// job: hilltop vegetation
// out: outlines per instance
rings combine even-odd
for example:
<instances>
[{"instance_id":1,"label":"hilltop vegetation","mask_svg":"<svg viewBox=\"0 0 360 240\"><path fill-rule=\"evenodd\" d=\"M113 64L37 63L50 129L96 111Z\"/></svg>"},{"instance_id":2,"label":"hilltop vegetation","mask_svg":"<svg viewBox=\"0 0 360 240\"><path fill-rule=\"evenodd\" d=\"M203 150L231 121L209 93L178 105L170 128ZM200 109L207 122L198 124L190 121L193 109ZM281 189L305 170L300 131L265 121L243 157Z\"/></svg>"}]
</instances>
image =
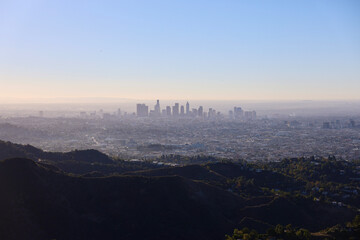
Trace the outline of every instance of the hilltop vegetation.
<instances>
[{"instance_id":1,"label":"hilltop vegetation","mask_svg":"<svg viewBox=\"0 0 360 240\"><path fill-rule=\"evenodd\" d=\"M279 224L274 228L270 228L264 233L259 233L255 230L251 230L245 226L242 230L234 229L232 235L226 235L225 238L227 240L233 240L242 239L249 240L272 239L279 239L302 240L318 239L339 240L347 240L351 239L355 240L360 238L360 215L358 215L350 222L346 223L346 226L341 225L339 224L316 233L310 233L307 229L299 228L295 228L290 224L284 226Z\"/></svg>"}]
</instances>

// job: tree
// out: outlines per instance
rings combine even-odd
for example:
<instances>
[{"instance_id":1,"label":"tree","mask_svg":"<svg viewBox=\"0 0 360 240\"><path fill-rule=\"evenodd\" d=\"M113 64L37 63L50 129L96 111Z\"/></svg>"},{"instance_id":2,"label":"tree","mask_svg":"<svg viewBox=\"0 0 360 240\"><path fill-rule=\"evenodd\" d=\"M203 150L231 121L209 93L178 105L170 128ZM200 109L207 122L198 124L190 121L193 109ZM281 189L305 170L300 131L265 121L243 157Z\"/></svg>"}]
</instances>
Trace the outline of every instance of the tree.
<instances>
[{"instance_id":1,"label":"tree","mask_svg":"<svg viewBox=\"0 0 360 240\"><path fill-rule=\"evenodd\" d=\"M299 229L296 233L297 238L303 240L307 240L311 238L311 235L309 231L305 229Z\"/></svg>"},{"instance_id":2,"label":"tree","mask_svg":"<svg viewBox=\"0 0 360 240\"><path fill-rule=\"evenodd\" d=\"M277 225L276 225L275 229L275 233L278 235L283 235L284 231L284 227L280 224L279 224Z\"/></svg>"}]
</instances>

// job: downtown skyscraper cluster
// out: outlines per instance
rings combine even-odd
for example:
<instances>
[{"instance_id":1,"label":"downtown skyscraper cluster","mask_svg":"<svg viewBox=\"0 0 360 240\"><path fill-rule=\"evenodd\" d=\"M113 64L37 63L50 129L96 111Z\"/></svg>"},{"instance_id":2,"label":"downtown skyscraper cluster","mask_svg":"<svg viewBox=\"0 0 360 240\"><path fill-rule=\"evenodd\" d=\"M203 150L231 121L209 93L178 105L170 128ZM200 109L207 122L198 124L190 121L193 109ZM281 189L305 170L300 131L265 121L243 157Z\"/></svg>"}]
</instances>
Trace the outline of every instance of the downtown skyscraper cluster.
<instances>
[{"instance_id":1,"label":"downtown skyscraper cluster","mask_svg":"<svg viewBox=\"0 0 360 240\"><path fill-rule=\"evenodd\" d=\"M181 105L178 103L176 103L172 106L167 106L163 109L161 109L160 102L158 99L153 109L149 110L149 108L146 104L142 103L137 104L137 108L136 115L139 117L172 117L201 118L214 118L223 116L220 112L212 108L209 108L208 111L205 111L203 105L196 108L190 108L190 103L187 101L185 105ZM243 111L241 107L234 107L234 111L229 111L229 117L232 119L240 119L251 120L256 119L256 111Z\"/></svg>"}]
</instances>

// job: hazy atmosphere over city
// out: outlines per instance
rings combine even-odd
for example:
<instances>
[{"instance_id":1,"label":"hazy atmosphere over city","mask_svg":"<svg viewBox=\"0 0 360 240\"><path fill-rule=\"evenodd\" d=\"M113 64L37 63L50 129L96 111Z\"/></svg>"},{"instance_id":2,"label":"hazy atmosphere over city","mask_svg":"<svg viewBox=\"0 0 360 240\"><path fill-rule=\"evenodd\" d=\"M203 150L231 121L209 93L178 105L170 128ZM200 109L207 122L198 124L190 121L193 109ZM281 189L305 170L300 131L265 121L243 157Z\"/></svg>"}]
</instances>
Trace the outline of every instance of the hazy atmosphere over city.
<instances>
[{"instance_id":1,"label":"hazy atmosphere over city","mask_svg":"<svg viewBox=\"0 0 360 240\"><path fill-rule=\"evenodd\" d=\"M268 0L202 0L166 1L158 0L138 1L0 0L0 195L0 239L10 240L89 239L186 239L307 240L360 239L360 1L354 0Z\"/></svg>"}]
</instances>

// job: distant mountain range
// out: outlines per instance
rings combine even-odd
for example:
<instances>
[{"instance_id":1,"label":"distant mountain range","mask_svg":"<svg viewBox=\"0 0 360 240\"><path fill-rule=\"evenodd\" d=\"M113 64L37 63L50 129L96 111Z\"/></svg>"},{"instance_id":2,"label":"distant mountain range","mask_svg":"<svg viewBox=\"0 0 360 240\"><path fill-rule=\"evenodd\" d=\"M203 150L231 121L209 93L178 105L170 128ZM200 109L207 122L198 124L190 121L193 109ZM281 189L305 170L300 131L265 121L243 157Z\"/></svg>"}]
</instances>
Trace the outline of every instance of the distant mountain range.
<instances>
[{"instance_id":1,"label":"distant mountain range","mask_svg":"<svg viewBox=\"0 0 360 240\"><path fill-rule=\"evenodd\" d=\"M177 167L160 168L149 165L115 160L95 150L77 151L66 153L55 153L45 152L29 145L20 145L7 142L0 142L0 160L0 176L0 239L218 239L224 239L224 235L231 232L235 228L246 227L262 231L279 224L289 224L315 231L351 220L355 214L354 210L347 208L340 208L324 202L318 202L304 197L265 193L263 189L276 187L280 188L299 187L306 183L288 176L268 170L256 170L244 163L237 164L225 162ZM234 178L243 178L252 179L252 188L245 188L249 181L241 182L244 190L238 191L234 186ZM67 171L70 167L78 168L74 171Z\"/></svg>"}]
</instances>

